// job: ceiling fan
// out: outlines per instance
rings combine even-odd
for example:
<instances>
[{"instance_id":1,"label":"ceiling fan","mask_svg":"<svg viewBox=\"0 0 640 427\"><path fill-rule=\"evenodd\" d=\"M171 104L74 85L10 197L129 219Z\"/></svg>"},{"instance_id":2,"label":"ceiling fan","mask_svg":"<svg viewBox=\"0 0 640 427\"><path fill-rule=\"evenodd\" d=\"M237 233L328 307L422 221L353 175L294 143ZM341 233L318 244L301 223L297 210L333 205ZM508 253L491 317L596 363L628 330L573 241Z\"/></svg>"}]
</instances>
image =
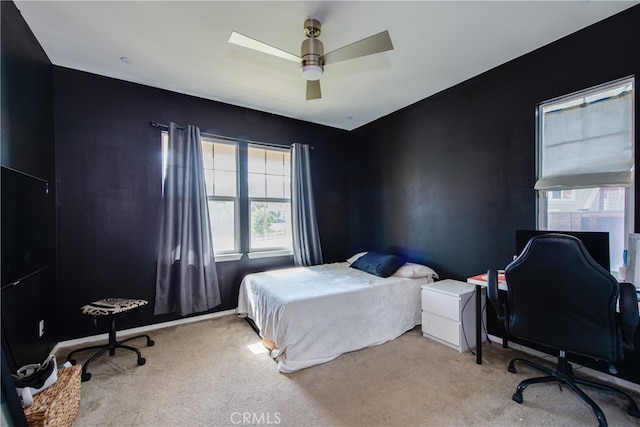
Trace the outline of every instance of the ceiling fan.
<instances>
[{"instance_id":1,"label":"ceiling fan","mask_svg":"<svg viewBox=\"0 0 640 427\"><path fill-rule=\"evenodd\" d=\"M384 31L324 54L323 43L317 38L321 32L321 23L315 19L307 19L304 23L304 33L307 38L302 43L300 56L288 52L242 34L233 30L228 42L241 46L289 60L300 64L302 76L307 80L306 99L309 100L321 98L320 79L323 73L325 65L382 52L392 50L393 46L388 31Z\"/></svg>"}]
</instances>

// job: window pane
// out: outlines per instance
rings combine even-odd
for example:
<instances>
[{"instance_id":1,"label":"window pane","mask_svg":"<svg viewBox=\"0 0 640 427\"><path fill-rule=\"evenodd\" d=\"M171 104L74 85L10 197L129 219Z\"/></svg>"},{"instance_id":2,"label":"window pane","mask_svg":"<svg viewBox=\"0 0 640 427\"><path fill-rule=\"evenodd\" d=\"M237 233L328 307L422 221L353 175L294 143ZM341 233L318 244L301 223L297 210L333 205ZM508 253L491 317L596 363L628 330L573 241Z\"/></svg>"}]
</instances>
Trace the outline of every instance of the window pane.
<instances>
[{"instance_id":1,"label":"window pane","mask_svg":"<svg viewBox=\"0 0 640 427\"><path fill-rule=\"evenodd\" d=\"M266 196L266 188L265 175L253 173L249 173L248 179L249 191L249 197L256 197L258 198Z\"/></svg>"},{"instance_id":2,"label":"window pane","mask_svg":"<svg viewBox=\"0 0 640 427\"><path fill-rule=\"evenodd\" d=\"M207 196L211 196L214 195L215 186L214 179L214 171L209 169L205 169L204 171L206 190Z\"/></svg>"},{"instance_id":3,"label":"window pane","mask_svg":"<svg viewBox=\"0 0 640 427\"><path fill-rule=\"evenodd\" d=\"M236 154L236 146L227 144L221 144L219 143L215 145L214 168L218 170L236 171L237 167Z\"/></svg>"},{"instance_id":4,"label":"window pane","mask_svg":"<svg viewBox=\"0 0 640 427\"><path fill-rule=\"evenodd\" d=\"M235 197L237 193L236 178L236 173L232 172L209 170L204 170L207 195L210 196L214 196Z\"/></svg>"},{"instance_id":5,"label":"window pane","mask_svg":"<svg viewBox=\"0 0 640 427\"><path fill-rule=\"evenodd\" d=\"M214 171L215 189L215 196L223 196L236 197L236 172L219 171Z\"/></svg>"},{"instance_id":6,"label":"window pane","mask_svg":"<svg viewBox=\"0 0 640 427\"><path fill-rule=\"evenodd\" d=\"M283 175L284 171L284 153L277 151L266 151L266 173L269 174L279 175Z\"/></svg>"},{"instance_id":7,"label":"window pane","mask_svg":"<svg viewBox=\"0 0 640 427\"><path fill-rule=\"evenodd\" d=\"M562 231L600 231L609 232L609 238L611 254L611 266L613 271L622 265L622 251L626 247L625 236L625 189L621 187L601 187L596 188L572 190L574 198L554 198L552 192L548 192L547 209L547 229Z\"/></svg>"},{"instance_id":8,"label":"window pane","mask_svg":"<svg viewBox=\"0 0 640 427\"><path fill-rule=\"evenodd\" d=\"M265 150L248 147L248 171L256 173L265 173L266 169L265 168Z\"/></svg>"},{"instance_id":9,"label":"window pane","mask_svg":"<svg viewBox=\"0 0 640 427\"><path fill-rule=\"evenodd\" d=\"M236 233L235 226L235 201L226 201L210 200L208 204L213 243L215 253L226 252L233 252L236 250L235 243L235 237Z\"/></svg>"},{"instance_id":10,"label":"window pane","mask_svg":"<svg viewBox=\"0 0 640 427\"><path fill-rule=\"evenodd\" d=\"M289 176L291 175L291 159L290 152L286 152L285 154L284 152L284 175Z\"/></svg>"},{"instance_id":11,"label":"window pane","mask_svg":"<svg viewBox=\"0 0 640 427\"><path fill-rule=\"evenodd\" d=\"M291 198L291 178L288 176L286 176L284 180L284 198L289 199Z\"/></svg>"},{"instance_id":12,"label":"window pane","mask_svg":"<svg viewBox=\"0 0 640 427\"><path fill-rule=\"evenodd\" d=\"M237 150L235 145L214 142L203 138L202 143L202 147L205 178L207 189L207 195L213 196L237 197L237 158L236 154Z\"/></svg>"},{"instance_id":13,"label":"window pane","mask_svg":"<svg viewBox=\"0 0 640 427\"><path fill-rule=\"evenodd\" d=\"M214 166L214 161L213 163L214 156L213 152L214 148L213 144L202 141L203 164L205 169L212 169Z\"/></svg>"},{"instance_id":14,"label":"window pane","mask_svg":"<svg viewBox=\"0 0 640 427\"><path fill-rule=\"evenodd\" d=\"M280 199L284 198L284 176L278 176L266 175L267 193L267 197L270 198L280 198Z\"/></svg>"},{"instance_id":15,"label":"window pane","mask_svg":"<svg viewBox=\"0 0 640 427\"><path fill-rule=\"evenodd\" d=\"M250 203L251 211L251 250L283 248L292 248L290 214L290 203L262 202L253 201Z\"/></svg>"}]
</instances>

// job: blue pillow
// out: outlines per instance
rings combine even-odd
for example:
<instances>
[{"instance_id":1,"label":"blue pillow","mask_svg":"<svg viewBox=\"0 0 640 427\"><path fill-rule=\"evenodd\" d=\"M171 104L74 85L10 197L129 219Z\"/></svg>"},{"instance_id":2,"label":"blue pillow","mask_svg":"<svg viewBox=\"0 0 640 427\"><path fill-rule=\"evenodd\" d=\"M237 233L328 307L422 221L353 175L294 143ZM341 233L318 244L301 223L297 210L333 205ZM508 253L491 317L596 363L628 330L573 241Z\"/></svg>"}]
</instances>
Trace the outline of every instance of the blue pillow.
<instances>
[{"instance_id":1,"label":"blue pillow","mask_svg":"<svg viewBox=\"0 0 640 427\"><path fill-rule=\"evenodd\" d=\"M380 277L388 277L394 274L405 262L405 260L395 255L391 255L373 251L369 251L349 266Z\"/></svg>"}]
</instances>

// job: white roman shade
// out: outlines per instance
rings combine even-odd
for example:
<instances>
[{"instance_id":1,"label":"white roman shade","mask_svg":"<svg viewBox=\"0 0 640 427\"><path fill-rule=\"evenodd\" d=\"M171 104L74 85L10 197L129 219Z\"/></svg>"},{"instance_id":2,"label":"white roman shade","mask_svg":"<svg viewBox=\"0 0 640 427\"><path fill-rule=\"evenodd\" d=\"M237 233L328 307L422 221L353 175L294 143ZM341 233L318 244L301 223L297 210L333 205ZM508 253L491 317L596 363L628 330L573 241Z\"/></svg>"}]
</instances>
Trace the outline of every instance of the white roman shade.
<instances>
[{"instance_id":1,"label":"white roman shade","mask_svg":"<svg viewBox=\"0 0 640 427\"><path fill-rule=\"evenodd\" d=\"M540 177L534 188L538 190L561 190L609 186L626 187L632 185L634 161L633 146L633 99L632 82L627 81L614 87L604 95L601 88L598 96L584 96L560 103L549 103L540 107L540 112L543 116L541 124Z\"/></svg>"}]
</instances>

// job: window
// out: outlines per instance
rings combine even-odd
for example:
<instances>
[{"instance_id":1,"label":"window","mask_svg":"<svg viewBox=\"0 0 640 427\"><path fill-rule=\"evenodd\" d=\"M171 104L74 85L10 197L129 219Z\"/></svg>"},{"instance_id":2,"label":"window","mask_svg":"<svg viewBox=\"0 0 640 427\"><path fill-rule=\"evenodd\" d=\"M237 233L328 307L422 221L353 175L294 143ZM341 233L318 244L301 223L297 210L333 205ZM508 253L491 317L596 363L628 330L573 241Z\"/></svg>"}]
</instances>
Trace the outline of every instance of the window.
<instances>
[{"instance_id":1,"label":"window","mask_svg":"<svg viewBox=\"0 0 640 427\"><path fill-rule=\"evenodd\" d=\"M634 155L633 116L634 80L629 78L593 88L540 104L538 108L538 180L534 188L538 191L539 212L538 229L577 231L609 231L612 269L616 270L622 263L622 253L627 244L626 237L633 229L633 183Z\"/></svg>"},{"instance_id":2,"label":"window","mask_svg":"<svg viewBox=\"0 0 640 427\"><path fill-rule=\"evenodd\" d=\"M236 253L240 250L239 245L237 221L239 205L238 194L238 163L237 148L235 144L217 142L209 138L201 137L203 156L203 163L209 211L210 223L214 244L215 254Z\"/></svg>"},{"instance_id":3,"label":"window","mask_svg":"<svg viewBox=\"0 0 640 427\"><path fill-rule=\"evenodd\" d=\"M201 136L203 160L211 227L216 258L219 261L238 259L241 252L249 252L252 257L284 255L292 254L290 182L290 153L288 149L273 148L239 142L231 142L205 136ZM162 131L163 165L166 164L166 155L168 143L168 132ZM242 202L240 194L248 194ZM242 208L248 211L246 215L241 214ZM242 144L246 151L240 150Z\"/></svg>"},{"instance_id":4,"label":"window","mask_svg":"<svg viewBox=\"0 0 640 427\"><path fill-rule=\"evenodd\" d=\"M290 174L290 152L286 150L266 149L249 144L248 151L248 178L250 217L250 252L265 250L292 249L291 223Z\"/></svg>"}]
</instances>

